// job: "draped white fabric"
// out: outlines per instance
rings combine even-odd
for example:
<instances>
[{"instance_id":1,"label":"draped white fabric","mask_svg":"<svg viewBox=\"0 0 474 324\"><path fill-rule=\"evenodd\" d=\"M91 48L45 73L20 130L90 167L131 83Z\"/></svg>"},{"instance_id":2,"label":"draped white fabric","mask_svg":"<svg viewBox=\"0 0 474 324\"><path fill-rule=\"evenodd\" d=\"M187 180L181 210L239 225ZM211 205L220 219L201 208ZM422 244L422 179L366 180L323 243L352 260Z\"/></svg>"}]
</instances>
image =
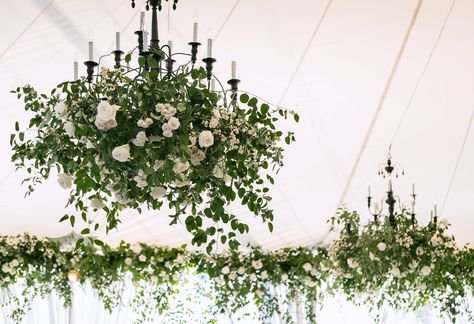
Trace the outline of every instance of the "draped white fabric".
<instances>
[{"instance_id":1,"label":"draped white fabric","mask_svg":"<svg viewBox=\"0 0 474 324\"><path fill-rule=\"evenodd\" d=\"M52 295L42 299L38 298L33 301L31 309L20 324L42 324L46 323L55 324L126 324L133 323L137 318L136 311L127 306L133 293L134 286L129 281L123 288L119 307L111 313L107 312L97 297L92 294L90 287L77 284L73 285L73 307L69 309L64 308L61 300L56 296ZM171 300L170 307L162 314L151 314L153 319L151 323L208 323L214 318L210 313L213 306L206 281L197 276L188 276L181 286L179 295ZM355 306L348 302L341 296L327 297L322 308L316 307L317 321L322 324L374 323L369 313L369 309L361 306ZM452 322L448 319L441 319L428 306L415 313L407 313L385 309L380 313L380 324L446 324ZM225 313L217 318L218 323L224 324L243 323L259 323L255 316L246 316L245 314L255 314L255 308L249 307L230 317ZM296 324L305 324L302 305L293 304L292 313ZM8 316L13 307L2 307L0 314L0 324L15 324ZM283 324L281 318L277 314L272 318L271 324ZM470 324L467 318L457 317L456 324ZM20 294L22 290L17 284L11 293ZM2 303L8 294L3 290L0 296ZM474 307L474 302L471 298L470 305Z\"/></svg>"}]
</instances>

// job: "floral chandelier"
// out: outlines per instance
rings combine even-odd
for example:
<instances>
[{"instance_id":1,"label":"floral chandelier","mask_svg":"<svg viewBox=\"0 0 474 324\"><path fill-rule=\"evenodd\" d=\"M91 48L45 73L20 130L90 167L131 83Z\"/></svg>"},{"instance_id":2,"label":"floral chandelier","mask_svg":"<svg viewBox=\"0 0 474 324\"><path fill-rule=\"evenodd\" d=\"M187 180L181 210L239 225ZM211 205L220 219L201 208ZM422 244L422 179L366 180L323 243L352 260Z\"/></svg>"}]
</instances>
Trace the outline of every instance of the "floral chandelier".
<instances>
[{"instance_id":1,"label":"floral chandelier","mask_svg":"<svg viewBox=\"0 0 474 324\"><path fill-rule=\"evenodd\" d=\"M204 67L197 67L199 43L197 37L198 23L194 23L193 40L190 44L190 53L173 53L171 42L161 46L158 34L158 12L161 8L161 0L148 0L145 7L152 12L151 40L144 28L144 10L141 14L137 48L125 54L120 47L120 33L116 32L116 50L107 55L114 55L115 65L113 69L99 68L101 62L94 61L93 41L89 41L89 58L85 63L87 76L78 78L78 62L74 63L74 81L62 82L48 94L38 94L32 86L18 87L13 93L24 100L26 110L34 114L25 133L17 122L10 140L13 149L13 160L17 168L26 170L30 175L24 180L29 183L27 194L33 192L34 186L48 178L52 169L57 169L59 185L71 192L66 206L73 206L77 212L64 215L59 221L69 221L73 228L79 215L85 224L80 233L88 236L102 227L97 215L105 215L105 232L118 228L120 221L120 212L128 208L141 212L145 206L150 210L159 210L166 206L171 210L170 224L182 223L193 236L192 243L199 246L205 244L209 253L218 241L234 249L238 249L237 233L243 234L249 231L249 226L225 208L237 199L272 229L273 212L269 206L269 188L274 182L273 175L283 164L283 150L279 145L281 137L288 144L294 141L294 133L278 131L276 123L291 116L298 122L299 116L292 111L273 106L237 89L240 81L236 77L236 63L232 61L232 77L228 82L230 89L224 89L222 83L213 75L212 38L207 40L207 56L203 59ZM137 67L129 67L134 54L138 54ZM187 63L177 66L177 57L187 58ZM89 238L93 243L103 244L100 240ZM216 80L222 90L215 91ZM177 0L173 0L173 8L176 9Z\"/></svg>"}]
</instances>

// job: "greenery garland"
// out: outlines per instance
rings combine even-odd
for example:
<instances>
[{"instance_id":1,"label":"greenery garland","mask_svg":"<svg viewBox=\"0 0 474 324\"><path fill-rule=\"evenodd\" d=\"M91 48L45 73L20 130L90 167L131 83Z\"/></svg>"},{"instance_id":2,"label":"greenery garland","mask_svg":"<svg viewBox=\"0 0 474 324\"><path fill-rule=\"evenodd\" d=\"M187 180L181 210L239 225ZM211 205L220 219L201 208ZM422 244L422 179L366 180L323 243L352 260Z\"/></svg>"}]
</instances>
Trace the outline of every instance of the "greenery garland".
<instances>
[{"instance_id":1,"label":"greenery garland","mask_svg":"<svg viewBox=\"0 0 474 324\"><path fill-rule=\"evenodd\" d=\"M279 119L291 116L298 122L299 116L291 111L263 103L245 93L238 98L236 92L228 102L225 93L208 90L207 85L205 68L193 69L183 66L171 77L159 77L157 60L151 55L137 59L139 68L131 71L102 69L95 83L89 84L85 78L72 82L64 82L52 90L50 95L40 94L31 86L18 87L13 93L24 100L25 110L34 113L27 130L21 130L18 121L10 140L13 150L12 158L17 168L24 169L30 174L24 181L29 183L27 195L31 193L36 185L49 177L52 169L58 169L58 183L65 189L71 189L68 203L78 211L85 224L80 234L87 235L99 229L99 219L90 216L91 212L99 211L106 215L106 232L117 227L120 221L119 212L127 207L141 212L144 206L151 210L160 210L166 202L173 212L170 224L182 222L193 236L192 243L198 245L206 244L209 253L218 239L232 249L238 249L237 231L242 234L249 231L249 226L224 208L238 198L255 215L268 224L269 231L273 229L273 212L269 206L269 186L274 183L273 175L283 164L283 149L279 146L282 136L288 145L296 139L291 131L285 134L275 127ZM68 220L73 228L78 215L66 214L60 221ZM129 53L124 60L129 63L132 57ZM98 239L92 243L102 244Z\"/></svg>"},{"instance_id":2,"label":"greenery garland","mask_svg":"<svg viewBox=\"0 0 474 324\"><path fill-rule=\"evenodd\" d=\"M79 271L81 284L87 284L102 301L106 309L111 311L118 306L125 282L132 281L135 291L130 306L138 313L140 322L151 320L154 314L168 311L169 302L186 276L192 274L212 283L203 294L213 297L211 317L223 312L234 314L252 303L257 307L260 320L268 320L277 312L286 323L295 323L295 304L304 306L304 315L311 324L316 322L315 305L323 306L325 296L333 294L342 294L356 305L365 304L370 306L376 320L378 311L387 305L397 310L414 311L427 305L452 318L460 314L466 315L473 319L467 301L474 291L474 251L468 247L458 248L453 237L446 234L448 224L444 220L435 225L422 226L403 214L397 216L395 226L387 220L372 221L361 227L358 213L342 210L329 221L339 237L326 247L310 248L288 248L267 253L256 247L214 255L186 251L185 247L177 248L164 248L143 244L132 245L122 242L118 247L102 246L86 246L82 249L76 249L72 246L61 246L56 242L38 239L32 236L0 237L0 288L5 296L14 283L24 288L20 297L10 294L16 308L10 316L18 322L27 312L33 298L55 292L62 297L66 306L70 304L71 289L67 279L68 270L75 269Z\"/></svg>"}]
</instances>

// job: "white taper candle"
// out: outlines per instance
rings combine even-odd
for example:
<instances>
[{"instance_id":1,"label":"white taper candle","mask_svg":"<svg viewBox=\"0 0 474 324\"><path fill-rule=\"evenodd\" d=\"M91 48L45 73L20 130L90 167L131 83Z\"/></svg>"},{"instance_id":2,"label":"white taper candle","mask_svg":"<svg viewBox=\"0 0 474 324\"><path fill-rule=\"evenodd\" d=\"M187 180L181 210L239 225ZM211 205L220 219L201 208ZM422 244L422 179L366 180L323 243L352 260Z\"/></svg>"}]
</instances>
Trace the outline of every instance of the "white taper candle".
<instances>
[{"instance_id":1,"label":"white taper candle","mask_svg":"<svg viewBox=\"0 0 474 324\"><path fill-rule=\"evenodd\" d=\"M232 79L236 79L236 61L232 61L231 66L231 71L232 73L231 72Z\"/></svg>"},{"instance_id":2,"label":"white taper candle","mask_svg":"<svg viewBox=\"0 0 474 324\"><path fill-rule=\"evenodd\" d=\"M120 49L120 32L118 31L116 31L116 50L119 51Z\"/></svg>"},{"instance_id":3,"label":"white taper candle","mask_svg":"<svg viewBox=\"0 0 474 324\"><path fill-rule=\"evenodd\" d=\"M193 42L197 42L198 30L198 24L197 19L196 17L193 25Z\"/></svg>"},{"instance_id":4,"label":"white taper candle","mask_svg":"<svg viewBox=\"0 0 474 324\"><path fill-rule=\"evenodd\" d=\"M144 8L142 8L140 14L140 31L144 31L145 21L145 12Z\"/></svg>"},{"instance_id":5,"label":"white taper candle","mask_svg":"<svg viewBox=\"0 0 474 324\"><path fill-rule=\"evenodd\" d=\"M89 57L89 61L93 61L93 40L91 32L89 35L88 50Z\"/></svg>"}]
</instances>

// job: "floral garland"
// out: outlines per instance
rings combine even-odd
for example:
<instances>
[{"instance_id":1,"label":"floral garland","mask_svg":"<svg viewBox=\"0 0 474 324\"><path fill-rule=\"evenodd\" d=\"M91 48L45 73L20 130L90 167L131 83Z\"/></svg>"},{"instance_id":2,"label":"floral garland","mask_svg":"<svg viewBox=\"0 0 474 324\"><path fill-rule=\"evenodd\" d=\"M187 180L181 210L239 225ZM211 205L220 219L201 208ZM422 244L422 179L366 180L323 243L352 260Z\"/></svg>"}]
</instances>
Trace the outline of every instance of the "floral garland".
<instances>
[{"instance_id":1,"label":"floral garland","mask_svg":"<svg viewBox=\"0 0 474 324\"><path fill-rule=\"evenodd\" d=\"M297 308L311 324L316 322L316 306L323 306L325 297L334 294L342 294L356 305L370 305L376 320L380 309L387 305L397 310L414 311L427 305L452 318L461 314L473 319L467 301L474 291L474 249L456 247L454 238L446 234L447 221L422 227L403 214L397 217L396 227L388 221L372 221L361 227L358 213L342 210L330 221L334 231L338 228L339 237L326 247L310 248L289 248L267 253L256 247L215 255L186 251L184 246L180 248L164 248L143 244L133 245L122 243L117 247L84 245L84 249L75 249L71 246L61 246L56 242L38 239L28 235L13 237L0 237L0 290L13 298L2 301L14 303L16 308L10 316L18 322L26 314L33 298L55 292L64 299L65 305L69 305L71 291L66 274L72 269L79 270L81 283L88 285L101 300L107 310L111 311L120 304L123 286L128 280L133 283L135 291L130 304L143 323L152 319L153 314L167 312L170 300L178 291L179 285L187 275L198 276L212 285L205 289L206 297L213 296L211 317L224 312L235 314L249 305L256 305L260 320L265 321L277 313L286 324L295 322ZM21 298L9 292L13 284L21 285L24 290Z\"/></svg>"},{"instance_id":2,"label":"floral garland","mask_svg":"<svg viewBox=\"0 0 474 324\"><path fill-rule=\"evenodd\" d=\"M68 204L77 209L86 226L80 234L87 235L99 229L99 220L89 217L91 211L104 211L106 220L106 231L116 228L120 222L119 213L125 207L141 212L144 205L151 210L160 210L166 201L174 214L170 215L172 225L181 221L193 236L192 243L199 246L206 243L209 253L218 239L232 249L238 249L237 231L242 234L249 231L249 227L224 207L237 199L272 229L273 213L269 206L269 185L274 183L273 172L283 165L283 149L278 145L282 136L288 145L296 139L291 131L286 134L276 129L275 122L290 115L298 122L298 114L281 108L273 108L244 93L239 96L240 104L235 92L228 103L226 94L208 90L206 84L207 72L203 69L181 69L172 77L158 78L157 61L151 56L138 58L139 68L132 71L138 75L132 79L124 69L110 70L103 68L95 83L88 84L85 78L72 82L62 83L52 90L50 95L40 94L31 86L18 87L13 93L24 100L26 110L35 113L29 123L29 130L21 131L18 121L10 140L14 152L12 158L17 168L26 169L30 176L24 180L29 183L27 195L31 193L36 185L49 177L53 168L58 170L58 182L64 189L71 189ZM66 214L60 221L69 221L74 228L76 215ZM128 55L124 58L128 63L132 57ZM91 239L93 243L102 243Z\"/></svg>"}]
</instances>

